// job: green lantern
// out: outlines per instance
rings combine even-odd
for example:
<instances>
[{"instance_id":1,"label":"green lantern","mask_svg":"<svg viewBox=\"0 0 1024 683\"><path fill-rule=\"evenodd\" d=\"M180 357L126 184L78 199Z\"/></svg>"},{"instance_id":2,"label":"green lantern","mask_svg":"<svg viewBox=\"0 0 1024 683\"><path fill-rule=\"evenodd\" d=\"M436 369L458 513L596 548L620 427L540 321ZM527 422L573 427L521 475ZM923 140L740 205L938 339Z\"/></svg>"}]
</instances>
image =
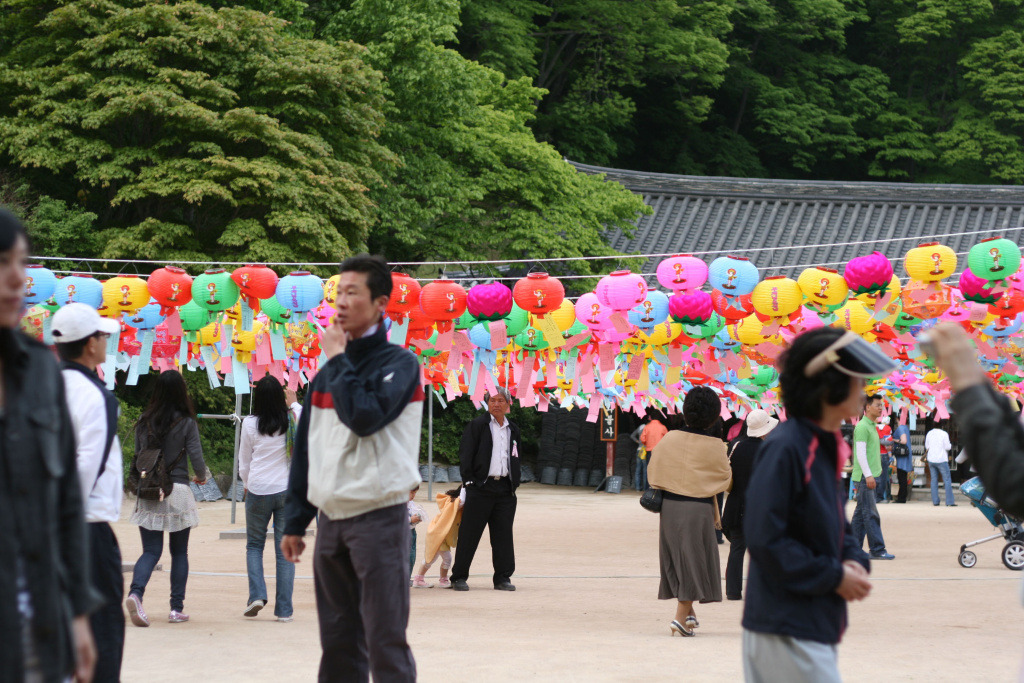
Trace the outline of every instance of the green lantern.
<instances>
[{"instance_id":1,"label":"green lantern","mask_svg":"<svg viewBox=\"0 0 1024 683\"><path fill-rule=\"evenodd\" d=\"M229 309L237 302L240 295L240 290L236 283L232 280L231 275L222 268L215 268L207 270L195 279L192 285L192 301L211 314Z\"/></svg>"},{"instance_id":2,"label":"green lantern","mask_svg":"<svg viewBox=\"0 0 1024 683\"><path fill-rule=\"evenodd\" d=\"M270 322L275 325L283 325L293 322L293 315L292 311L284 307L274 295L268 298L260 300L260 308L262 313L265 314Z\"/></svg>"},{"instance_id":3,"label":"green lantern","mask_svg":"<svg viewBox=\"0 0 1024 683\"><path fill-rule=\"evenodd\" d=\"M199 306L194 301L190 301L178 309L182 328L186 332L196 332L209 323L207 311Z\"/></svg>"},{"instance_id":4,"label":"green lantern","mask_svg":"<svg viewBox=\"0 0 1024 683\"><path fill-rule=\"evenodd\" d=\"M755 385L764 388L772 385L778 378L778 373L773 367L762 364L752 378Z\"/></svg>"},{"instance_id":5,"label":"green lantern","mask_svg":"<svg viewBox=\"0 0 1024 683\"><path fill-rule=\"evenodd\" d=\"M460 330L468 329L477 323L476 318L469 313L468 308L460 317L456 319L454 323L455 329Z\"/></svg>"},{"instance_id":6,"label":"green lantern","mask_svg":"<svg viewBox=\"0 0 1024 683\"><path fill-rule=\"evenodd\" d=\"M893 327L903 331L910 327L922 324L923 320L917 317L901 311L893 324Z\"/></svg>"},{"instance_id":7,"label":"green lantern","mask_svg":"<svg viewBox=\"0 0 1024 683\"><path fill-rule=\"evenodd\" d=\"M1001 237L997 237L984 240L972 247L968 255L968 267L974 275L984 280L995 281L1001 280L1016 273L1020 266L1021 260L1021 251L1018 245L1011 240Z\"/></svg>"},{"instance_id":8,"label":"green lantern","mask_svg":"<svg viewBox=\"0 0 1024 683\"><path fill-rule=\"evenodd\" d=\"M697 339L708 339L715 336L718 332L725 328L727 322L725 318L715 311L708 320L698 325L684 325L684 331L687 336Z\"/></svg>"},{"instance_id":9,"label":"green lantern","mask_svg":"<svg viewBox=\"0 0 1024 683\"><path fill-rule=\"evenodd\" d=\"M515 344L526 351L531 352L539 351L548 347L549 343L545 338L543 332L536 328L528 326L515 336Z\"/></svg>"},{"instance_id":10,"label":"green lantern","mask_svg":"<svg viewBox=\"0 0 1024 683\"><path fill-rule=\"evenodd\" d=\"M515 303L511 311L504 319L506 329L506 334L511 337L518 335L522 331L529 325L529 314Z\"/></svg>"}]
</instances>

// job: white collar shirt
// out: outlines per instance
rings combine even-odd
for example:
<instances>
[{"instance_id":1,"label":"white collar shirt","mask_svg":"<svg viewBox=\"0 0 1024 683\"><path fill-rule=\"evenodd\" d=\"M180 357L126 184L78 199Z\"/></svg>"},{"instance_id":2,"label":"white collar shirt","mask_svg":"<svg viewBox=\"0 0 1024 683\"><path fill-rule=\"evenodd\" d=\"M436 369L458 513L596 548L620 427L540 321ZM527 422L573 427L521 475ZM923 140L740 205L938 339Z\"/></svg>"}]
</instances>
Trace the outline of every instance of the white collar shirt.
<instances>
[{"instance_id":1,"label":"white collar shirt","mask_svg":"<svg viewBox=\"0 0 1024 683\"><path fill-rule=\"evenodd\" d=\"M492 414L489 424L492 440L492 454L487 477L503 477L509 475L510 429L507 415L502 425L499 424Z\"/></svg>"},{"instance_id":2,"label":"white collar shirt","mask_svg":"<svg viewBox=\"0 0 1024 683\"><path fill-rule=\"evenodd\" d=\"M943 430L938 428L934 428L926 434L925 445L927 461L931 463L940 463L948 461L948 454L951 448L951 444L949 438L948 433Z\"/></svg>"}]
</instances>

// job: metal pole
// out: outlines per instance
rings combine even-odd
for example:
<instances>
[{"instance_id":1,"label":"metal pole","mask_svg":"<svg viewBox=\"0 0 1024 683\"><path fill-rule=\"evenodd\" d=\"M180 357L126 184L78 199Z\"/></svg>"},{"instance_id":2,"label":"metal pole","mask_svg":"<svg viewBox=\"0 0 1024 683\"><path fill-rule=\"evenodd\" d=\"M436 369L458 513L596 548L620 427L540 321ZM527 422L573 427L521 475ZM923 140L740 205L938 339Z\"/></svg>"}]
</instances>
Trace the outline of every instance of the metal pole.
<instances>
[{"instance_id":1,"label":"metal pole","mask_svg":"<svg viewBox=\"0 0 1024 683\"><path fill-rule=\"evenodd\" d=\"M238 477L238 455L241 424L242 394L236 394L235 408L233 418L235 422L235 430L233 452L232 477L230 486L231 496L231 524L235 524L236 520L236 506L237 500L236 489L236 484Z\"/></svg>"},{"instance_id":2,"label":"metal pole","mask_svg":"<svg viewBox=\"0 0 1024 683\"><path fill-rule=\"evenodd\" d=\"M433 389L432 385L428 390L427 401L428 399L428 499L433 500L432 488L433 478L433 401L432 399Z\"/></svg>"}]
</instances>

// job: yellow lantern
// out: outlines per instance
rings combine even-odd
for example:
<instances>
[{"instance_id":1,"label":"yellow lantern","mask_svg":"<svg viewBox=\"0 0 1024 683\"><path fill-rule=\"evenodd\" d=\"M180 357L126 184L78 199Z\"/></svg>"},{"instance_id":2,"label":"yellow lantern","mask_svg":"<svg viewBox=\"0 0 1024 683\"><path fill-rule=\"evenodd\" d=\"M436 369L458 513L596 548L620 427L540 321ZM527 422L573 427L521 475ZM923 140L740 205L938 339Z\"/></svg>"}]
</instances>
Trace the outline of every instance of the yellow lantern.
<instances>
[{"instance_id":1,"label":"yellow lantern","mask_svg":"<svg viewBox=\"0 0 1024 683\"><path fill-rule=\"evenodd\" d=\"M218 343L221 339L221 327L219 323L213 322L204 327L199 330L199 344L202 346L213 345Z\"/></svg>"},{"instance_id":2,"label":"yellow lantern","mask_svg":"<svg viewBox=\"0 0 1024 683\"><path fill-rule=\"evenodd\" d=\"M254 320L253 331L243 331L237 325L233 331L231 344L234 349L239 360L246 363L251 359L251 353L255 350L258 338L262 333L263 323Z\"/></svg>"},{"instance_id":3,"label":"yellow lantern","mask_svg":"<svg viewBox=\"0 0 1024 683\"><path fill-rule=\"evenodd\" d=\"M854 297L872 309L880 296L891 295L891 299L898 299L902 291L902 286L898 277L894 274L885 292L881 294L871 293L863 293Z\"/></svg>"},{"instance_id":4,"label":"yellow lantern","mask_svg":"<svg viewBox=\"0 0 1024 683\"><path fill-rule=\"evenodd\" d=\"M836 319L831 326L849 330L862 335L871 330L873 326L872 313L863 303L856 299L851 299L835 311Z\"/></svg>"},{"instance_id":5,"label":"yellow lantern","mask_svg":"<svg viewBox=\"0 0 1024 683\"><path fill-rule=\"evenodd\" d=\"M844 278L835 270L817 267L805 269L800 275L797 283L808 303L819 309L830 308L840 305L848 298L849 288Z\"/></svg>"},{"instance_id":6,"label":"yellow lantern","mask_svg":"<svg viewBox=\"0 0 1024 683\"><path fill-rule=\"evenodd\" d=\"M955 272L957 265L957 257L954 251L949 247L936 242L922 244L908 251L904 261L904 266L907 273L912 279L928 283L940 281L950 276Z\"/></svg>"},{"instance_id":7,"label":"yellow lantern","mask_svg":"<svg viewBox=\"0 0 1024 683\"><path fill-rule=\"evenodd\" d=\"M149 303L150 296L145 281L135 275L115 276L103 283L102 291L103 305L107 310L100 311L108 317L116 317L122 313L134 313Z\"/></svg>"},{"instance_id":8,"label":"yellow lantern","mask_svg":"<svg viewBox=\"0 0 1024 683\"><path fill-rule=\"evenodd\" d=\"M636 339L642 344L654 347L667 344L680 335L683 330L681 324L673 322L666 322L656 326L648 333L639 328L635 335Z\"/></svg>"},{"instance_id":9,"label":"yellow lantern","mask_svg":"<svg viewBox=\"0 0 1024 683\"><path fill-rule=\"evenodd\" d=\"M335 302L338 287L340 283L340 275L335 275L325 281L323 286L324 300L329 304L333 306Z\"/></svg>"},{"instance_id":10,"label":"yellow lantern","mask_svg":"<svg viewBox=\"0 0 1024 683\"><path fill-rule=\"evenodd\" d=\"M751 302L756 312L764 316L772 318L782 318L787 317L799 310L802 303L802 292L797 282L787 277L781 276L772 276L764 279L755 286L751 294Z\"/></svg>"},{"instance_id":11,"label":"yellow lantern","mask_svg":"<svg viewBox=\"0 0 1024 683\"><path fill-rule=\"evenodd\" d=\"M727 328L731 337L746 346L754 346L766 342L778 343L782 339L777 335L770 337L765 337L762 332L763 330L763 323L755 316L752 315L742 319L733 325L729 325Z\"/></svg>"},{"instance_id":12,"label":"yellow lantern","mask_svg":"<svg viewBox=\"0 0 1024 683\"><path fill-rule=\"evenodd\" d=\"M576 321L575 308L574 303L568 299L564 299L557 309L548 313L547 316L552 318L559 330L564 333L571 328ZM534 317L531 313L530 318L530 325L535 327Z\"/></svg>"}]
</instances>

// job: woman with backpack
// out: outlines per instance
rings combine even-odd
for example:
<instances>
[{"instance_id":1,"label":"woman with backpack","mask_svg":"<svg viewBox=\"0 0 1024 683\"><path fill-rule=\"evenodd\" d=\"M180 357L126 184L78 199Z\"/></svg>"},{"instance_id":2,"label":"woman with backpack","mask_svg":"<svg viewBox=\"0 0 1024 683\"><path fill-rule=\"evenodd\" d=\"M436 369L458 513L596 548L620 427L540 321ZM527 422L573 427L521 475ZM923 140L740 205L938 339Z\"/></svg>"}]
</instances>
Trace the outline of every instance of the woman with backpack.
<instances>
[{"instance_id":1,"label":"woman with backpack","mask_svg":"<svg viewBox=\"0 0 1024 683\"><path fill-rule=\"evenodd\" d=\"M191 461L197 485L205 484L206 469L193 405L181 373L169 369L157 376L152 396L135 427L135 458L129 478L129 488L139 495L130 521L140 527L143 553L136 562L126 607L133 624L145 627L150 623L141 603L146 586L163 550L164 531L168 533L171 558L171 587L169 623L187 622L190 617L182 612L188 573L188 542L190 529L198 525L199 519L195 498L189 487L188 461ZM159 481L169 477L169 493L158 489L154 496L151 481ZM146 470L146 477L141 477L140 470Z\"/></svg>"},{"instance_id":2,"label":"woman with backpack","mask_svg":"<svg viewBox=\"0 0 1024 683\"><path fill-rule=\"evenodd\" d=\"M295 391L285 392L279 381L267 374L256 383L252 396L252 415L243 420L238 454L239 474L246 488L245 504L247 535L246 551L249 597L244 616L254 618L267 603L268 597L263 568L263 554L269 522L273 516L274 539L276 558L276 581L275 614L279 622L292 622L292 595L295 569L293 564L285 559L281 549L284 526L284 511L289 476L292 440L301 407L295 400Z\"/></svg>"}]
</instances>

